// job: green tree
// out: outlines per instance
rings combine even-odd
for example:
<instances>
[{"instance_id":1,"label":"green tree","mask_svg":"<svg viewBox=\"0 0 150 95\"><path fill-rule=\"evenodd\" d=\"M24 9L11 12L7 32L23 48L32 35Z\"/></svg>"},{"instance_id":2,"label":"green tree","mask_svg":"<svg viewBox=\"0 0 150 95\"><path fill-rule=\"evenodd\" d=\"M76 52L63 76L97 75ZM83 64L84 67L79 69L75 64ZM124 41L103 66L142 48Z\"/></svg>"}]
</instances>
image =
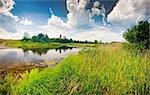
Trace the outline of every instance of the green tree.
<instances>
[{"instance_id":1,"label":"green tree","mask_svg":"<svg viewBox=\"0 0 150 95\"><path fill-rule=\"evenodd\" d=\"M49 42L50 39L49 39L48 35L45 35L41 33L41 34L36 35L38 36L33 36L32 39L33 42Z\"/></svg>"},{"instance_id":2,"label":"green tree","mask_svg":"<svg viewBox=\"0 0 150 95\"><path fill-rule=\"evenodd\" d=\"M28 33L26 32L25 32L23 37L21 41L25 41L26 42L30 40L31 40Z\"/></svg>"},{"instance_id":3,"label":"green tree","mask_svg":"<svg viewBox=\"0 0 150 95\"><path fill-rule=\"evenodd\" d=\"M98 41L96 40L93 42L96 44L98 44Z\"/></svg>"},{"instance_id":4,"label":"green tree","mask_svg":"<svg viewBox=\"0 0 150 95\"><path fill-rule=\"evenodd\" d=\"M128 31L124 33L123 36L128 42L136 45L140 47L148 49L150 46L150 23L147 21L142 21L137 24L139 25L136 25L131 28L127 30Z\"/></svg>"},{"instance_id":5,"label":"green tree","mask_svg":"<svg viewBox=\"0 0 150 95\"><path fill-rule=\"evenodd\" d=\"M100 39L99 44L103 44L103 43Z\"/></svg>"},{"instance_id":6,"label":"green tree","mask_svg":"<svg viewBox=\"0 0 150 95\"><path fill-rule=\"evenodd\" d=\"M33 42L37 42L38 40L36 36L33 36L32 39Z\"/></svg>"}]
</instances>

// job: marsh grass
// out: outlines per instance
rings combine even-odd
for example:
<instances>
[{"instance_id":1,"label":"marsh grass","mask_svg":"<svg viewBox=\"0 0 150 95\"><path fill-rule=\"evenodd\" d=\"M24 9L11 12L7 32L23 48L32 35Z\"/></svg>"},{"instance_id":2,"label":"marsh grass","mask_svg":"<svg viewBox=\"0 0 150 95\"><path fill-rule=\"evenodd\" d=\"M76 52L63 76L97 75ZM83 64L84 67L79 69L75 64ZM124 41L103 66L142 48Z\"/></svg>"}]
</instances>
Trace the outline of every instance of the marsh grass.
<instances>
[{"instance_id":1,"label":"marsh grass","mask_svg":"<svg viewBox=\"0 0 150 95\"><path fill-rule=\"evenodd\" d=\"M26 74L23 74L21 79L18 80L17 84L13 85L11 85L13 95L47 95L76 95L74 94L81 95L103 95L101 94L108 95L148 95L150 94L149 89L150 91L150 61L147 54L144 55L132 54L127 50L122 47L122 44L107 44L109 45L104 45L98 46L95 48L91 48L83 49L79 54L73 55L70 56L66 58L55 67L46 69L40 72L36 69L32 70L30 73L26 72Z\"/></svg>"}]
</instances>

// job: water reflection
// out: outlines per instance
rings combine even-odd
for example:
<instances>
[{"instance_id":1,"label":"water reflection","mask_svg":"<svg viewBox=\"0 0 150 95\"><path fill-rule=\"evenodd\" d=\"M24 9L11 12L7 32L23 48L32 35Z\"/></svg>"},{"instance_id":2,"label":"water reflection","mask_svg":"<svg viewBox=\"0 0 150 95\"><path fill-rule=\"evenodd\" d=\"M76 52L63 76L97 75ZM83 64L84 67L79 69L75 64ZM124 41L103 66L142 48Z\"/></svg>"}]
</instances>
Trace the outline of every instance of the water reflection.
<instances>
[{"instance_id":1,"label":"water reflection","mask_svg":"<svg viewBox=\"0 0 150 95\"><path fill-rule=\"evenodd\" d=\"M73 53L77 53L79 50L78 48L74 48L70 47L69 48L63 47L64 48L50 49L46 49L48 48L42 49L35 49L31 50L15 49L1 49L0 52L0 65L3 64L8 64L23 63L40 63L46 61L51 61L58 62L64 58L66 56Z\"/></svg>"},{"instance_id":2,"label":"water reflection","mask_svg":"<svg viewBox=\"0 0 150 95\"><path fill-rule=\"evenodd\" d=\"M74 48L72 47L60 47L62 48L57 48L55 49L57 53L58 50L61 55L62 51L65 52L65 51L70 49L71 50Z\"/></svg>"},{"instance_id":3,"label":"water reflection","mask_svg":"<svg viewBox=\"0 0 150 95\"><path fill-rule=\"evenodd\" d=\"M47 48L41 48L37 49L23 49L24 54L25 53L28 53L28 51L31 51L35 54L42 55L43 54L47 54L47 52L51 49ZM72 51L71 50L75 48L71 47L68 47L62 46L64 47L57 48L52 50L56 50L55 51L60 53L60 54L67 51L68 50Z\"/></svg>"}]
</instances>

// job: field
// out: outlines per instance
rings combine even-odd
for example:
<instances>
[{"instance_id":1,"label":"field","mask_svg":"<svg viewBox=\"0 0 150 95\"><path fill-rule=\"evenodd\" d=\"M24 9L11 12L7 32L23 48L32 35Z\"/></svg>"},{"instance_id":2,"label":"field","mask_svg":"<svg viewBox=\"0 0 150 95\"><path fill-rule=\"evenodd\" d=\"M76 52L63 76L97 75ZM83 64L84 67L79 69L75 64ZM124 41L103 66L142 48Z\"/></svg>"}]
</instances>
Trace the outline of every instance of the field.
<instances>
[{"instance_id":1,"label":"field","mask_svg":"<svg viewBox=\"0 0 150 95\"><path fill-rule=\"evenodd\" d=\"M19 74L20 78L18 78L18 77L14 79L11 75L9 75L3 80L5 81L1 81L0 88L0 94L9 94L9 93L13 95L32 95L30 94L37 95L81 95L124 95L149 95L150 93L149 89L150 87L150 79L149 81L150 75L150 57L149 52L143 53L136 53L125 48L124 48L123 44L119 43L114 43L116 44L109 44L105 45L97 46L93 48L86 48L82 50L77 54L72 55L66 58L57 65L57 67L44 69L43 71L38 71L37 69L33 69L30 73L28 71L24 74Z\"/></svg>"}]
</instances>

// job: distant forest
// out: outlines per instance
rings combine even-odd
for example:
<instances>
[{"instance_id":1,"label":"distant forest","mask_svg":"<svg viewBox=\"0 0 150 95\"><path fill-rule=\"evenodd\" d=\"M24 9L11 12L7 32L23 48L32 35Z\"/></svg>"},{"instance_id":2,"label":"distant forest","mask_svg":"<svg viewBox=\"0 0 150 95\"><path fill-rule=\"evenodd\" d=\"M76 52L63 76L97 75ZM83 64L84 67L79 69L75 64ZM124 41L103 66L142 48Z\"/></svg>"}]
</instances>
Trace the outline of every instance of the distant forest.
<instances>
[{"instance_id":1,"label":"distant forest","mask_svg":"<svg viewBox=\"0 0 150 95\"><path fill-rule=\"evenodd\" d=\"M61 34L59 38L49 38L47 34L41 34L43 33L36 35L38 36L32 36L31 39L27 33L25 33L24 36L21 41L26 42L42 42L40 43L49 42L53 42L66 43L82 43L91 44L95 44L102 43L100 40L99 42L96 40L92 42L93 41L86 41L88 40L84 41L80 41L78 40L69 39L64 36L63 38Z\"/></svg>"}]
</instances>

